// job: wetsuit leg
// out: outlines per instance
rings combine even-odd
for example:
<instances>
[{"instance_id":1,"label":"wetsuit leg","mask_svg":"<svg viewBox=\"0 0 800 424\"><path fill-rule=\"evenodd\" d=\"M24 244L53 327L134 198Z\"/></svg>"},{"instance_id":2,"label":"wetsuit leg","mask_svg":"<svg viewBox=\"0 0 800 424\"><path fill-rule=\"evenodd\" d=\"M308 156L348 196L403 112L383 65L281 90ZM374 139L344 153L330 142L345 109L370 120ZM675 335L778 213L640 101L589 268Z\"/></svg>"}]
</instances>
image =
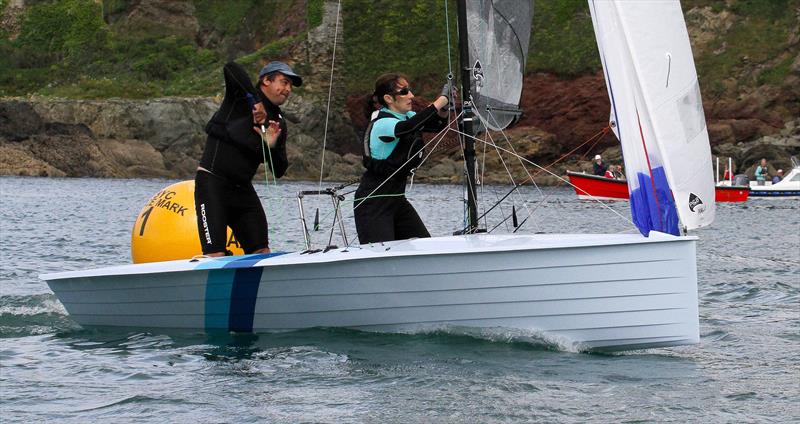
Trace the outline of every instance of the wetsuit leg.
<instances>
[{"instance_id":1,"label":"wetsuit leg","mask_svg":"<svg viewBox=\"0 0 800 424\"><path fill-rule=\"evenodd\" d=\"M430 234L414 208L406 198L402 197L397 200L394 221L395 234L396 240L402 240L412 238L429 238Z\"/></svg>"},{"instance_id":2,"label":"wetsuit leg","mask_svg":"<svg viewBox=\"0 0 800 424\"><path fill-rule=\"evenodd\" d=\"M246 254L252 253L257 250L269 247L268 236L268 225L266 215L256 192L252 185L235 186L234 195L229 201L231 205L231 209L229 225Z\"/></svg>"},{"instance_id":3,"label":"wetsuit leg","mask_svg":"<svg viewBox=\"0 0 800 424\"><path fill-rule=\"evenodd\" d=\"M228 188L225 181L207 172L198 171L195 180L195 204L197 219L198 233L203 254L207 254L225 252L227 239L226 222L228 218L226 206Z\"/></svg>"},{"instance_id":4,"label":"wetsuit leg","mask_svg":"<svg viewBox=\"0 0 800 424\"><path fill-rule=\"evenodd\" d=\"M395 240L394 223L394 205L395 199L391 198L376 198L360 202L356 201L354 204L354 213L356 228L360 244ZM355 195L356 199L360 199L368 195L370 191L365 191L357 190Z\"/></svg>"}]
</instances>

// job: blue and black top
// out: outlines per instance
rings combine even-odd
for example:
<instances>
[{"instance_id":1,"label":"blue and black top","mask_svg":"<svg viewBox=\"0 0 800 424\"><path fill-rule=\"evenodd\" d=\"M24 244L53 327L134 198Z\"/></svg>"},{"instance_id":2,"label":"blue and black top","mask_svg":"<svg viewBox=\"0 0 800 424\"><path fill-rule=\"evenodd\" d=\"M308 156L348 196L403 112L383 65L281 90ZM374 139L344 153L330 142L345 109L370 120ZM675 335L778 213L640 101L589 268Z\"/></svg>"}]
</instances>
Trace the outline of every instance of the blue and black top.
<instances>
[{"instance_id":1,"label":"blue and black top","mask_svg":"<svg viewBox=\"0 0 800 424\"><path fill-rule=\"evenodd\" d=\"M422 139L422 132L439 132L447 125L447 120L438 116L435 106L431 105L418 113L411 111L404 114L392 111L387 108L380 109L367 128L363 143L363 163L366 169L362 177L359 191L374 188L389 179L376 194L399 193L404 193L407 176L422 163L424 143Z\"/></svg>"}]
</instances>

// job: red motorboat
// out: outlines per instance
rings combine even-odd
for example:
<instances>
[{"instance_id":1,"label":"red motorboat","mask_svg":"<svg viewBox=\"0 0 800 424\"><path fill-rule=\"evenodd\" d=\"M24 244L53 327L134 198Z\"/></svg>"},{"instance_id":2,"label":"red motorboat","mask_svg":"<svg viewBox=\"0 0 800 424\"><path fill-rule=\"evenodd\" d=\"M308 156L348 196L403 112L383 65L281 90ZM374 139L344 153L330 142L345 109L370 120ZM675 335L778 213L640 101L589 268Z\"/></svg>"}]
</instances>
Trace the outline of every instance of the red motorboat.
<instances>
[{"instance_id":1,"label":"red motorboat","mask_svg":"<svg viewBox=\"0 0 800 424\"><path fill-rule=\"evenodd\" d=\"M580 199L611 200L625 200L629 199L629 195L627 182L623 180L609 178L582 173L567 171L568 178L576 193ZM715 198L716 202L743 202L747 200L749 196L750 188L746 186L717 186L715 190Z\"/></svg>"}]
</instances>

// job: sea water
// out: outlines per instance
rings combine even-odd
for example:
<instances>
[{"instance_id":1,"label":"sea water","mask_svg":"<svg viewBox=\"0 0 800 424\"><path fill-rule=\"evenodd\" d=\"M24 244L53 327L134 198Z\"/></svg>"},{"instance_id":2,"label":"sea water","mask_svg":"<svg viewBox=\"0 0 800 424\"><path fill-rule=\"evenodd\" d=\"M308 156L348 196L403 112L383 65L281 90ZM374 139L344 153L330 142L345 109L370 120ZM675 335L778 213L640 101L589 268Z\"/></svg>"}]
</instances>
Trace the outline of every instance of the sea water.
<instances>
[{"instance_id":1,"label":"sea water","mask_svg":"<svg viewBox=\"0 0 800 424\"><path fill-rule=\"evenodd\" d=\"M340 329L314 329L274 334L238 335L179 332L83 329L73 322L38 274L130 263L130 236L135 217L153 194L175 181L158 180L0 178L0 422L210 422L693 422L799 422L800 414L800 200L754 198L739 204L719 204L716 223L697 232L701 341L699 345L600 355L575 352L543 340L517 341L501 333L475 337L443 331L420 334L379 334ZM530 215L520 233L611 233L632 231L626 202L598 203L578 201L570 189L528 187L511 197L520 222ZM319 188L318 183L256 184L268 214L273 250L296 250L304 247L295 193ZM449 235L463 225L463 193L461 187L414 184L408 195L433 235ZM308 223L319 207L321 230L311 233L314 246L325 246L331 236L331 198L304 198ZM504 203L483 225L501 232L509 228L511 203ZM507 193L508 187L481 187L482 210ZM351 202L341 205L349 239L355 238ZM343 245L337 226L332 243Z\"/></svg>"}]
</instances>

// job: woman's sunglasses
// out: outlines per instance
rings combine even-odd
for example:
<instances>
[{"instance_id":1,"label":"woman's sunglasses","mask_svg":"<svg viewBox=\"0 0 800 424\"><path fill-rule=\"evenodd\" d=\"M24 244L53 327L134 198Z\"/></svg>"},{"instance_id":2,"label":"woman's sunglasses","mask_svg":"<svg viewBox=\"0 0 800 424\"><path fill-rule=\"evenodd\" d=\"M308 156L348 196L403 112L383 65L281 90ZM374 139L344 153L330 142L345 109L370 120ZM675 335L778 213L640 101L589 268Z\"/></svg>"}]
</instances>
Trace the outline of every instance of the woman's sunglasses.
<instances>
[{"instance_id":1,"label":"woman's sunglasses","mask_svg":"<svg viewBox=\"0 0 800 424\"><path fill-rule=\"evenodd\" d=\"M394 92L394 95L397 96L397 95L404 96L408 94L412 91L410 87L404 87Z\"/></svg>"}]
</instances>

